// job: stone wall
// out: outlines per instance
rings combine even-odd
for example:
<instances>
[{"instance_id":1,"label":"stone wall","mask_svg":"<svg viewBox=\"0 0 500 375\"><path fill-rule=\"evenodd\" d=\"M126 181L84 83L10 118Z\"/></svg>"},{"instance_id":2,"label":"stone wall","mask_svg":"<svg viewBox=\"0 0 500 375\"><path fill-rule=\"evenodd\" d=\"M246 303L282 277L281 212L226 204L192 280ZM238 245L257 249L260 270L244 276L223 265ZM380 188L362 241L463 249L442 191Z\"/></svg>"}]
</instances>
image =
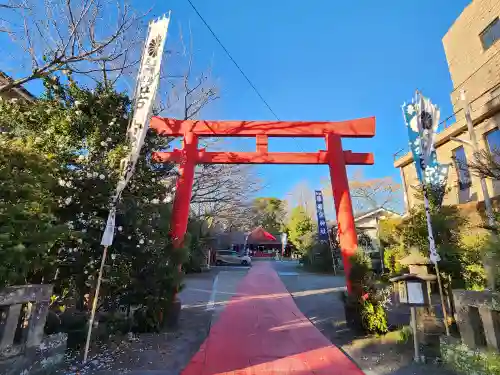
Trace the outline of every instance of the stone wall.
<instances>
[{"instance_id":1,"label":"stone wall","mask_svg":"<svg viewBox=\"0 0 500 375\"><path fill-rule=\"evenodd\" d=\"M39 369L43 369L62 360L66 343L66 335L58 335L51 337L44 337L44 327L46 322L52 291L52 285L24 285L8 287L0 291L0 373L5 374L34 373Z\"/></svg>"},{"instance_id":2,"label":"stone wall","mask_svg":"<svg viewBox=\"0 0 500 375\"><path fill-rule=\"evenodd\" d=\"M487 348L495 351L500 352L500 293L485 291L453 290L453 294L456 311L456 320L463 343L468 347L472 349L481 348Z\"/></svg>"},{"instance_id":3,"label":"stone wall","mask_svg":"<svg viewBox=\"0 0 500 375\"><path fill-rule=\"evenodd\" d=\"M0 307L2 310L2 320L0 323L0 358L5 357L13 356L38 346L41 342L43 337L46 318L48 313L48 309L52 292L52 285L25 285L23 286L14 286L8 287L0 291Z\"/></svg>"}]
</instances>

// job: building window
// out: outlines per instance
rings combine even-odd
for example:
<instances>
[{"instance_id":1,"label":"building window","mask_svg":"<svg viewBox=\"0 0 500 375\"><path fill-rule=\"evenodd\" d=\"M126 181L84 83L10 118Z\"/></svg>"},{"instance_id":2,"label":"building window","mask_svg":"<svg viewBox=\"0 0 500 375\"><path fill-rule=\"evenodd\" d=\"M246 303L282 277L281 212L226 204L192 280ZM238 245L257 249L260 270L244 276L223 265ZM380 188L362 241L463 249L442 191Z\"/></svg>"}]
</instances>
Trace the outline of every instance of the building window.
<instances>
[{"instance_id":1,"label":"building window","mask_svg":"<svg viewBox=\"0 0 500 375\"><path fill-rule=\"evenodd\" d=\"M467 161L465 151L462 145L458 148L453 151L453 158L457 172L459 186L460 190L468 189L471 185L471 180L469 170L467 165Z\"/></svg>"},{"instance_id":2,"label":"building window","mask_svg":"<svg viewBox=\"0 0 500 375\"><path fill-rule=\"evenodd\" d=\"M500 39L500 21L498 17L491 23L491 24L487 26L485 30L481 32L480 37L484 50L486 50L490 47L499 39Z\"/></svg>"},{"instance_id":3,"label":"building window","mask_svg":"<svg viewBox=\"0 0 500 375\"><path fill-rule=\"evenodd\" d=\"M487 145L488 150L495 160L496 162L500 162L500 130L496 129L493 130L485 134L485 137Z\"/></svg>"},{"instance_id":4,"label":"building window","mask_svg":"<svg viewBox=\"0 0 500 375\"><path fill-rule=\"evenodd\" d=\"M496 129L489 132L485 135L486 141L488 148L489 151L493 153L496 149L500 151L500 130Z\"/></svg>"}]
</instances>

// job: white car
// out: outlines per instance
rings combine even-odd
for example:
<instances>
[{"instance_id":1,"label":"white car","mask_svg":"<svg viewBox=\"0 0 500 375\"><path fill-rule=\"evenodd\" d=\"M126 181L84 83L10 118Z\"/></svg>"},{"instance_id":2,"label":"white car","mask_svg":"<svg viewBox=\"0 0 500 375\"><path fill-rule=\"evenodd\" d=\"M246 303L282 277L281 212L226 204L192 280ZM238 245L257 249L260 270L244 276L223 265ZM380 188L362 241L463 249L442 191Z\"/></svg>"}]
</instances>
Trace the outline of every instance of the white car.
<instances>
[{"instance_id":1,"label":"white car","mask_svg":"<svg viewBox=\"0 0 500 375\"><path fill-rule=\"evenodd\" d=\"M230 264L236 264L246 266L251 266L251 259L248 255L240 254L235 251L229 250L217 250L216 263L217 265Z\"/></svg>"}]
</instances>

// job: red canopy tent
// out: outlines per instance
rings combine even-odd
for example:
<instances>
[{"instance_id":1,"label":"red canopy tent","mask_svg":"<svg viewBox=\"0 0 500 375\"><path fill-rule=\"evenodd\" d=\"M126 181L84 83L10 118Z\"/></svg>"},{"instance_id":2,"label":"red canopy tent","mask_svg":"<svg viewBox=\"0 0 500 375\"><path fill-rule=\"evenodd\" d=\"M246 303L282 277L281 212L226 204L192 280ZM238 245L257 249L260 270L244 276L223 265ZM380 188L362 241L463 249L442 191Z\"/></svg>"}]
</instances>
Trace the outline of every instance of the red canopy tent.
<instances>
[{"instance_id":1,"label":"red canopy tent","mask_svg":"<svg viewBox=\"0 0 500 375\"><path fill-rule=\"evenodd\" d=\"M251 231L248 235L246 241L248 245L258 245L259 250L254 251L253 254L254 257L269 257L273 256L274 252L267 251L263 251L262 247L271 247L266 250L274 249L280 243L275 236L268 232L263 228L259 226Z\"/></svg>"},{"instance_id":2,"label":"red canopy tent","mask_svg":"<svg viewBox=\"0 0 500 375\"><path fill-rule=\"evenodd\" d=\"M274 236L270 233L266 231L261 227L259 226L250 232L248 236L248 243L268 242L270 241L274 242L277 241L276 237Z\"/></svg>"}]
</instances>

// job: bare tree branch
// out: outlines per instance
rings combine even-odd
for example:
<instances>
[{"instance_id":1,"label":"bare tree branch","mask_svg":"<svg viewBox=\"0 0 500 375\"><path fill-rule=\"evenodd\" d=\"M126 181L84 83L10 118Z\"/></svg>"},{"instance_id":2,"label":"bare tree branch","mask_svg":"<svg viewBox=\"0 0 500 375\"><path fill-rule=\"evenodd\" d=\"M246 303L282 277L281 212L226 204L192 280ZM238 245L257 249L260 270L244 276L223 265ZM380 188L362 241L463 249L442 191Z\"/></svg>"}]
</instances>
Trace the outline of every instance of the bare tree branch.
<instances>
[{"instance_id":1,"label":"bare tree branch","mask_svg":"<svg viewBox=\"0 0 500 375\"><path fill-rule=\"evenodd\" d=\"M461 170L465 173L469 173L469 171L473 174L479 177L484 178L490 178L496 180L500 180L500 149L495 148L491 151L486 149L484 149L473 155L472 160L468 163L464 163L463 161L455 160L455 162Z\"/></svg>"},{"instance_id":2,"label":"bare tree branch","mask_svg":"<svg viewBox=\"0 0 500 375\"><path fill-rule=\"evenodd\" d=\"M5 32L9 33L29 58L31 67L29 72L19 72L19 76L0 88L0 92L4 92L33 80L52 75L62 71L69 73L89 75L101 73L100 79L110 80L113 84L127 69L136 68L142 50L140 46L144 36L145 29L142 24L145 14L140 15L132 11L129 5L117 3L111 0L86 0L82 1L60 0L26 0L10 3L1 7L15 9L8 26L0 25Z\"/></svg>"},{"instance_id":3,"label":"bare tree branch","mask_svg":"<svg viewBox=\"0 0 500 375\"><path fill-rule=\"evenodd\" d=\"M398 208L398 206L401 202L401 196L402 188L400 184L394 181L393 177L366 178L363 174L361 169L357 169L349 178L349 182L350 192L354 210L358 212L368 211L379 208L391 209L393 210ZM331 195L331 188L324 190Z\"/></svg>"}]
</instances>

